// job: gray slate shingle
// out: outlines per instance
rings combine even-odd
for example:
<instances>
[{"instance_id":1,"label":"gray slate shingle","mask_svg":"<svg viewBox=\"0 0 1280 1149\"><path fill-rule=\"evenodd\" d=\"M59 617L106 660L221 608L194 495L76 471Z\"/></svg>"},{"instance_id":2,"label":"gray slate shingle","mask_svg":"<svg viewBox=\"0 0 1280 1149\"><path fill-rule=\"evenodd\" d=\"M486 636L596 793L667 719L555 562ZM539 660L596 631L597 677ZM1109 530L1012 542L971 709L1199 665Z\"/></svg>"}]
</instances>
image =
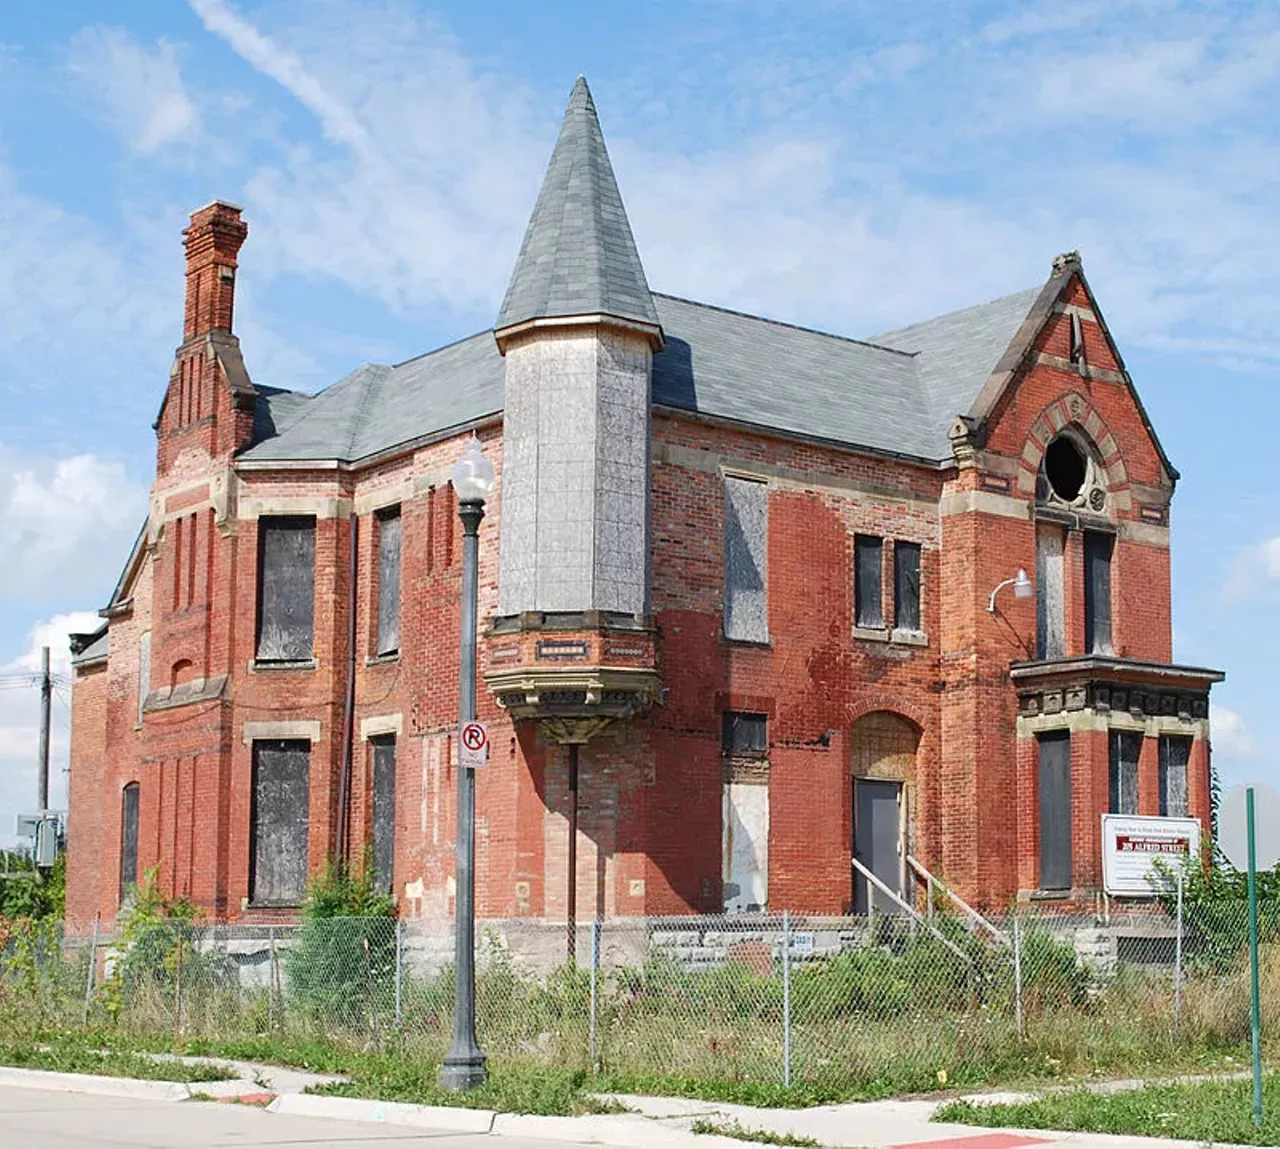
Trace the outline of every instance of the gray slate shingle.
<instances>
[{"instance_id":1,"label":"gray slate shingle","mask_svg":"<svg viewBox=\"0 0 1280 1149\"><path fill-rule=\"evenodd\" d=\"M580 76L572 93L552 156L495 326L498 330L533 319L601 313L655 325L657 316L586 81Z\"/></svg>"},{"instance_id":2,"label":"gray slate shingle","mask_svg":"<svg viewBox=\"0 0 1280 1149\"><path fill-rule=\"evenodd\" d=\"M654 402L742 423L870 449L938 461L951 457L946 433L956 415L967 412L1040 291L1032 289L861 342L664 295L652 296L656 319L665 330L665 347L653 357ZM367 365L312 398L264 388L257 422L263 437L241 457L251 460L359 460L407 442L499 413L503 405L503 363L491 332L483 332L397 366Z\"/></svg>"}]
</instances>

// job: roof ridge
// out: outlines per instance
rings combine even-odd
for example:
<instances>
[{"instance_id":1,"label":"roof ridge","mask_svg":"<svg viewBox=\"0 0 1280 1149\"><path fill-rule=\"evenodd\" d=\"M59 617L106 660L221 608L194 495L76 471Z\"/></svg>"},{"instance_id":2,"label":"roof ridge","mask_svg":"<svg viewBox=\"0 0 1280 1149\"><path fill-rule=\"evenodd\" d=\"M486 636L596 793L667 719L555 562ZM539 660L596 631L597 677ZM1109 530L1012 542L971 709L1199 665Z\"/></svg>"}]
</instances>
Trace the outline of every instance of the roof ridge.
<instances>
[{"instance_id":1,"label":"roof ridge","mask_svg":"<svg viewBox=\"0 0 1280 1149\"><path fill-rule=\"evenodd\" d=\"M932 323L1013 299L1017 296L1038 293L1045 285L1041 283L1010 292L976 303L957 308L876 333L872 338L876 339L897 334Z\"/></svg>"},{"instance_id":2,"label":"roof ridge","mask_svg":"<svg viewBox=\"0 0 1280 1149\"><path fill-rule=\"evenodd\" d=\"M366 364L357 370L366 375L363 393L352 414L346 451L344 458L352 458L356 444L371 397L378 385L388 379L393 369L384 365Z\"/></svg>"},{"instance_id":3,"label":"roof ridge","mask_svg":"<svg viewBox=\"0 0 1280 1149\"><path fill-rule=\"evenodd\" d=\"M914 359L919 352L908 352L876 343L871 340L844 335L718 305L711 304L659 291L652 291L652 295L657 298L662 298L689 305L745 318L779 327L802 332L853 344L865 346L909 359Z\"/></svg>"}]
</instances>

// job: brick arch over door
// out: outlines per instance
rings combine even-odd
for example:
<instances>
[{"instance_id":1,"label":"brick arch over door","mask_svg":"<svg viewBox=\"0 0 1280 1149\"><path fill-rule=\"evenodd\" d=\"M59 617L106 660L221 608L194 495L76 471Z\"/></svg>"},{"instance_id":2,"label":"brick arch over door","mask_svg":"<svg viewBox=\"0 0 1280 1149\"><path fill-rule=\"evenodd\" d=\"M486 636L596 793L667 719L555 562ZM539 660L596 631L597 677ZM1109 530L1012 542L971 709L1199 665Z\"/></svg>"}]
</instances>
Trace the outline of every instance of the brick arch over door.
<instances>
[{"instance_id":1,"label":"brick arch over door","mask_svg":"<svg viewBox=\"0 0 1280 1149\"><path fill-rule=\"evenodd\" d=\"M916 781L916 758L922 734L917 724L897 713L886 710L876 710L865 714L854 722L851 736L852 776L902 782L907 785Z\"/></svg>"},{"instance_id":2,"label":"brick arch over door","mask_svg":"<svg viewBox=\"0 0 1280 1149\"><path fill-rule=\"evenodd\" d=\"M1096 449L1100 468L1105 475L1108 491L1112 494L1127 486L1127 472L1115 438L1106 423L1085 395L1077 391L1072 391L1049 404L1031 424L1020 461L1017 490L1024 495L1033 495L1036 488L1036 479L1045 453L1049 445L1064 428L1071 427Z\"/></svg>"},{"instance_id":3,"label":"brick arch over door","mask_svg":"<svg viewBox=\"0 0 1280 1149\"><path fill-rule=\"evenodd\" d=\"M893 710L875 710L861 716L852 725L850 741L851 762L852 848L854 856L902 895L910 898L906 856L918 850L919 775L918 754L923 733L920 726ZM867 891L859 892L860 879L854 877L854 912L865 912ZM887 825L883 819L885 802L893 812L896 792L896 813L890 813Z\"/></svg>"}]
</instances>

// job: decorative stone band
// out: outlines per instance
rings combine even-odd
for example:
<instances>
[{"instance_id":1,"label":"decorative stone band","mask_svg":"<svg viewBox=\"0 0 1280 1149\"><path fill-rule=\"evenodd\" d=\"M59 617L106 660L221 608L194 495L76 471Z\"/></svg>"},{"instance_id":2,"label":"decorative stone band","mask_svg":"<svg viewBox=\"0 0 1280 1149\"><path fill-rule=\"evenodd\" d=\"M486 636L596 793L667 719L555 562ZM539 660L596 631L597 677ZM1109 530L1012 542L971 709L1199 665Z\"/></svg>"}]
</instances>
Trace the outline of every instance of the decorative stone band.
<instances>
[{"instance_id":1,"label":"decorative stone band","mask_svg":"<svg viewBox=\"0 0 1280 1149\"><path fill-rule=\"evenodd\" d=\"M485 675L486 684L498 703L515 719L530 719L538 721L544 735L557 742L584 742L659 701L663 690L657 670L612 666L524 666L489 670Z\"/></svg>"},{"instance_id":2,"label":"decorative stone band","mask_svg":"<svg viewBox=\"0 0 1280 1149\"><path fill-rule=\"evenodd\" d=\"M1026 718L1084 711L1116 715L1127 714L1135 718L1167 718L1190 722L1207 719L1210 686L1225 679L1223 671L1104 656L1082 657L1013 663L1009 671L1017 689L1020 716Z\"/></svg>"}]
</instances>

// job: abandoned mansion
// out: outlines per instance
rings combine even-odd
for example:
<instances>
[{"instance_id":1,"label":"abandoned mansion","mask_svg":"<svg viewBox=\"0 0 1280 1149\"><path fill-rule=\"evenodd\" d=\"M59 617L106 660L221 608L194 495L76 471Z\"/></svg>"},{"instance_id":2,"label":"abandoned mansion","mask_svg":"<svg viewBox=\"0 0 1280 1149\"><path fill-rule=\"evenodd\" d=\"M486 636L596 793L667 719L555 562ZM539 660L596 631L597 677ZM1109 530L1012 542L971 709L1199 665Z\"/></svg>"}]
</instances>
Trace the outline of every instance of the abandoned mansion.
<instances>
[{"instance_id":1,"label":"abandoned mansion","mask_svg":"<svg viewBox=\"0 0 1280 1149\"><path fill-rule=\"evenodd\" d=\"M1103 886L1103 815L1210 817L1209 691L1220 672L1172 664L1169 513L1177 473L1162 449L1075 253L1057 256L1033 288L863 340L836 336L650 290L588 89L577 82L494 327L397 365L366 364L314 396L255 382L232 326L239 255L249 230L238 207L215 201L189 219L183 333L158 413L156 467L147 519L94 634L74 636L67 917L110 919L145 872L216 919L289 921L328 858L366 859L407 918L453 914L462 524L449 470L475 436L498 474L479 529L478 704L491 751L476 773L476 910L482 920L777 910L840 915L892 894L911 903L927 870L980 908L1031 898L1091 901Z\"/></svg>"}]
</instances>

